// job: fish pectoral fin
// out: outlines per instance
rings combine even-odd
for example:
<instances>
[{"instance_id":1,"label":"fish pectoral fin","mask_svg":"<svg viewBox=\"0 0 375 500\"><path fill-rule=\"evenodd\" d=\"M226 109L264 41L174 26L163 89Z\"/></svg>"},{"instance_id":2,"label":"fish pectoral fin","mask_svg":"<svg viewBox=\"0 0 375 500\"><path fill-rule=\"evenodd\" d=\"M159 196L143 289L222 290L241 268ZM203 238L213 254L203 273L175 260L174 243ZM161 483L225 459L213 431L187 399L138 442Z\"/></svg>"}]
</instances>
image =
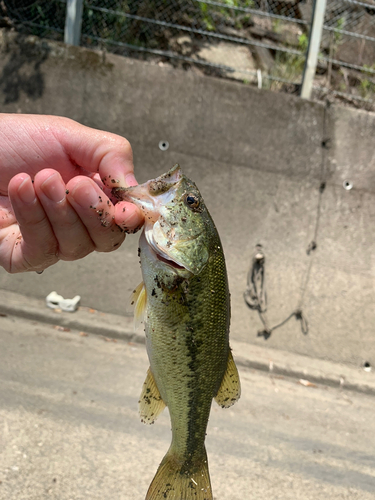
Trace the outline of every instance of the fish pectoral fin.
<instances>
[{"instance_id":1,"label":"fish pectoral fin","mask_svg":"<svg viewBox=\"0 0 375 500\"><path fill-rule=\"evenodd\" d=\"M138 330L140 326L144 319L146 309L147 301L147 296L145 287L143 281L135 289L132 293L130 299L130 306L134 308L134 330Z\"/></svg>"},{"instance_id":2,"label":"fish pectoral fin","mask_svg":"<svg viewBox=\"0 0 375 500\"><path fill-rule=\"evenodd\" d=\"M227 408L233 405L240 397L241 393L240 380L237 368L232 355L231 350L229 353L227 367L226 371L222 380L221 385L217 394L214 398L218 405L224 408Z\"/></svg>"},{"instance_id":3,"label":"fish pectoral fin","mask_svg":"<svg viewBox=\"0 0 375 500\"><path fill-rule=\"evenodd\" d=\"M161 396L153 375L149 367L147 374L145 382L144 382L139 402L139 412L141 419L141 421L147 424L152 424L158 417L162 412L166 405Z\"/></svg>"}]
</instances>

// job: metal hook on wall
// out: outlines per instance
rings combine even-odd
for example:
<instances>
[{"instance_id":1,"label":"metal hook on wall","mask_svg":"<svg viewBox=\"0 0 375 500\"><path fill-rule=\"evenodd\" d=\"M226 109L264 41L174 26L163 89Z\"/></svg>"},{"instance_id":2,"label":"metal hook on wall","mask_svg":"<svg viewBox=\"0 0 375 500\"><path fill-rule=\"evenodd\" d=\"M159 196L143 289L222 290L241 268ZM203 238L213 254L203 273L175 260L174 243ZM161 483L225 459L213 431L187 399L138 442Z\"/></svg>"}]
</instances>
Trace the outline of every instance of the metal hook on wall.
<instances>
[{"instance_id":1,"label":"metal hook on wall","mask_svg":"<svg viewBox=\"0 0 375 500\"><path fill-rule=\"evenodd\" d=\"M257 244L252 258L251 265L247 278L247 286L243 295L246 305L253 310L257 310L264 327L264 330L258 332L258 336L263 336L266 340L270 337L273 331L286 323L294 316L296 320L300 321L302 333L306 335L308 332L308 322L301 308L298 308L294 311L283 321L271 328L268 324L266 316L267 304L267 297L265 275L265 265L266 259L262 245Z\"/></svg>"}]
</instances>

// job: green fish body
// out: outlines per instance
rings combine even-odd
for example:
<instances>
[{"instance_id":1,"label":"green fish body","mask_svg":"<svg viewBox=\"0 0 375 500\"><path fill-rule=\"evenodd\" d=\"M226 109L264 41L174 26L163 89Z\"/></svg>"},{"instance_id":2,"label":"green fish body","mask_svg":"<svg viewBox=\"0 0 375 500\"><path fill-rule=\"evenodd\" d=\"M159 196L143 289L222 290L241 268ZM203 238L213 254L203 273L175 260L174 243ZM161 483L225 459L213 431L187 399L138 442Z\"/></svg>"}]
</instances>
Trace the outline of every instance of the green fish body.
<instances>
[{"instance_id":1,"label":"green fish body","mask_svg":"<svg viewBox=\"0 0 375 500\"><path fill-rule=\"evenodd\" d=\"M145 227L139 242L143 283L135 292L136 316L143 314L150 367L143 388L139 404L141 419L147 423L153 423L166 405L169 410L172 427L172 443L160 465L147 493L146 500L213 500L204 441L213 397L223 407L230 407L240 396L239 376L229 348L230 298L224 256L219 236L196 185L186 177L177 164L170 172L144 184L123 190L116 195L134 202L143 210L145 217Z\"/></svg>"}]
</instances>

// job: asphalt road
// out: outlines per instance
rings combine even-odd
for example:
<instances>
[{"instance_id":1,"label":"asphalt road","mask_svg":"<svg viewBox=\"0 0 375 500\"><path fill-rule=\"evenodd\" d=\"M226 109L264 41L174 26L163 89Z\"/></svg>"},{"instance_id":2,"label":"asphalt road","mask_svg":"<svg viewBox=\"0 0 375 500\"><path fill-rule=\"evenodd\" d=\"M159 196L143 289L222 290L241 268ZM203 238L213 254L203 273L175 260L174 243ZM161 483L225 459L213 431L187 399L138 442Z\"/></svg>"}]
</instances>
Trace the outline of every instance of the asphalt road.
<instances>
[{"instance_id":1,"label":"asphalt road","mask_svg":"<svg viewBox=\"0 0 375 500\"><path fill-rule=\"evenodd\" d=\"M80 337L79 332L60 332L52 326L9 317L0 317L0 500L143 500L149 484L170 442L169 418L167 410L154 425L148 427L140 422L137 413L137 402L148 365L144 346L111 341L92 335ZM283 499L304 500L373 499L375 492L375 436L374 397L322 387L304 386L297 381L278 378L254 371L241 370L242 398L235 406L225 411L213 404L207 439L207 448L215 500L248 500Z\"/></svg>"}]
</instances>

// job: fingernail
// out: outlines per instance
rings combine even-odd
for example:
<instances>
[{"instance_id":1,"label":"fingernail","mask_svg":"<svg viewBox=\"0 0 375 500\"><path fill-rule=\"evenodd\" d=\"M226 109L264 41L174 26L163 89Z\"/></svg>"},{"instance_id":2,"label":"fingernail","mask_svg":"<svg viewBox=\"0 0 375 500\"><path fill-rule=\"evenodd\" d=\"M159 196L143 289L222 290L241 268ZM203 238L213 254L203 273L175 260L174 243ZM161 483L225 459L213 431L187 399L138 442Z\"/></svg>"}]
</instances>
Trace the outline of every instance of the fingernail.
<instances>
[{"instance_id":1,"label":"fingernail","mask_svg":"<svg viewBox=\"0 0 375 500\"><path fill-rule=\"evenodd\" d=\"M52 201L56 203L61 202L65 197L65 190L66 192L65 186L62 181L60 177L57 173L54 173L45 180L41 185L41 189L46 196Z\"/></svg>"},{"instance_id":2,"label":"fingernail","mask_svg":"<svg viewBox=\"0 0 375 500\"><path fill-rule=\"evenodd\" d=\"M22 202L26 204L30 204L34 202L36 198L35 192L30 178L28 177L23 180L23 181L18 188L18 195Z\"/></svg>"},{"instance_id":3,"label":"fingernail","mask_svg":"<svg viewBox=\"0 0 375 500\"><path fill-rule=\"evenodd\" d=\"M99 198L99 195L95 188L85 181L82 181L76 185L71 194L72 194L75 202L85 209L96 208L101 201Z\"/></svg>"},{"instance_id":4,"label":"fingernail","mask_svg":"<svg viewBox=\"0 0 375 500\"><path fill-rule=\"evenodd\" d=\"M134 186L139 184L135 178L134 174L130 173L125 176L125 179L127 187L129 187Z\"/></svg>"},{"instance_id":5,"label":"fingernail","mask_svg":"<svg viewBox=\"0 0 375 500\"><path fill-rule=\"evenodd\" d=\"M140 217L140 214L138 210L131 212L126 218L126 220L121 223L120 226L121 227L126 230L132 230L137 229L137 230L141 228L143 223L142 220L142 214Z\"/></svg>"}]
</instances>

